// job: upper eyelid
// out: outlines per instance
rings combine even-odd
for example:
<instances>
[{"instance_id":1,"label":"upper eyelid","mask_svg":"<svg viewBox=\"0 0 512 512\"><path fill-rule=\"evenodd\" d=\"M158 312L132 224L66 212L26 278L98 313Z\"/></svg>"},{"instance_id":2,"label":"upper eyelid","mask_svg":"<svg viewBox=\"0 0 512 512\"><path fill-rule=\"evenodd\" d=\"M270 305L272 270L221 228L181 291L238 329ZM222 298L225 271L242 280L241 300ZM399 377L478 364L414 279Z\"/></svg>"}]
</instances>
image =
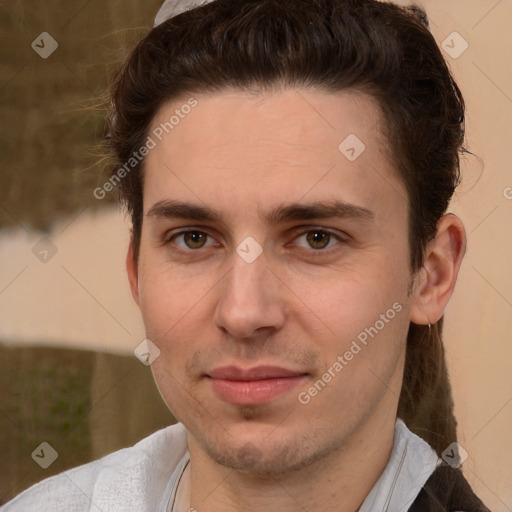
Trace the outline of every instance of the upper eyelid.
<instances>
[{"instance_id":1,"label":"upper eyelid","mask_svg":"<svg viewBox=\"0 0 512 512\"><path fill-rule=\"evenodd\" d=\"M349 235L344 232L340 235L338 230L331 228L320 226L312 225L310 226L299 226L286 230L290 233L301 235L317 230L318 231L322 231L331 234L331 235L340 237L344 236L348 237ZM207 234L207 235L212 237L209 227L199 227L192 226L188 227L177 228L167 231L163 236L170 238L189 232L194 232L194 231Z\"/></svg>"},{"instance_id":2,"label":"upper eyelid","mask_svg":"<svg viewBox=\"0 0 512 512\"><path fill-rule=\"evenodd\" d=\"M333 229L320 226L315 226L298 226L289 230L290 234L293 234L293 238L292 242L298 238L307 234L313 231L319 231L324 232L336 238L339 242L343 242L345 238L349 238L349 235L343 232L343 234L338 233ZM216 240L216 237L211 234L205 227L198 227L190 226L192 227L180 228L176 228L176 232L164 235L164 242L165 244L169 243L178 237L190 232L197 232L206 234L206 236ZM196 249L194 250L196 251L202 248Z\"/></svg>"},{"instance_id":3,"label":"upper eyelid","mask_svg":"<svg viewBox=\"0 0 512 512\"><path fill-rule=\"evenodd\" d=\"M291 228L290 232L296 232L299 234L305 234L312 231L319 231L323 232L328 233L335 236L343 236L339 233L345 233L337 229L323 226L312 225L310 226L300 226L295 228Z\"/></svg>"},{"instance_id":4,"label":"upper eyelid","mask_svg":"<svg viewBox=\"0 0 512 512\"><path fill-rule=\"evenodd\" d=\"M213 237L208 227L196 227L192 226L190 227L182 227L169 230L164 233L163 237L169 239L190 232L196 232L203 233L211 237Z\"/></svg>"},{"instance_id":5,"label":"upper eyelid","mask_svg":"<svg viewBox=\"0 0 512 512\"><path fill-rule=\"evenodd\" d=\"M201 249L206 249L210 248L217 243L215 238L209 233L199 229L181 229L175 233L169 234L165 234L163 238L161 243L161 247L171 250L176 253L188 253L197 252ZM188 248L188 249L181 247L176 243L175 239L189 232L195 232L204 233L206 236L214 241L214 243L194 249ZM176 247L170 247L172 243Z\"/></svg>"},{"instance_id":6,"label":"upper eyelid","mask_svg":"<svg viewBox=\"0 0 512 512\"><path fill-rule=\"evenodd\" d=\"M320 231L328 234L336 238L340 242L349 240L351 238L350 235L345 232L336 229L323 227L319 226L308 226L307 229L297 229L297 232L293 234L295 239L308 233L314 231Z\"/></svg>"},{"instance_id":7,"label":"upper eyelid","mask_svg":"<svg viewBox=\"0 0 512 512\"><path fill-rule=\"evenodd\" d=\"M186 229L179 229L178 231L171 233L166 233L163 238L165 243L169 243L177 237L185 235L186 233L195 232L201 233L212 239L216 240L216 238L212 234L207 231L203 229L195 228L190 228Z\"/></svg>"},{"instance_id":8,"label":"upper eyelid","mask_svg":"<svg viewBox=\"0 0 512 512\"><path fill-rule=\"evenodd\" d=\"M332 231L328 229L320 228L316 228L316 231L320 231L324 232L336 239L338 243L342 243L347 241L348 235L345 237ZM312 231L315 231L315 228L309 229L299 233L293 237L292 243L296 242L297 239L303 236ZM335 248L333 247L322 249L315 249L311 248L311 250L320 254L322 252L327 252ZM308 249L300 248L306 250Z\"/></svg>"}]
</instances>

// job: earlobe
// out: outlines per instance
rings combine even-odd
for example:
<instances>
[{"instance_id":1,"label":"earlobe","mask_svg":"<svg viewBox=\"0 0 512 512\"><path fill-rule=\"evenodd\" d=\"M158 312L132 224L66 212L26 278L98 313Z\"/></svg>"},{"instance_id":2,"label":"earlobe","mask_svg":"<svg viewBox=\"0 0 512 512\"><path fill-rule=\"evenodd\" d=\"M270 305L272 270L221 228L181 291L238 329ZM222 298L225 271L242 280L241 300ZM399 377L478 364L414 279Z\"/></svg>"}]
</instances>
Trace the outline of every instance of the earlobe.
<instances>
[{"instance_id":1,"label":"earlobe","mask_svg":"<svg viewBox=\"0 0 512 512\"><path fill-rule=\"evenodd\" d=\"M436 237L428 245L425 253L423 266L417 274L415 279L414 296L410 314L411 322L421 325L434 324L441 318L453 292L459 270L466 248L466 238L464 226L458 217L452 214L446 214L438 221Z\"/></svg>"},{"instance_id":2,"label":"earlobe","mask_svg":"<svg viewBox=\"0 0 512 512\"><path fill-rule=\"evenodd\" d=\"M129 283L132 295L134 299L138 306L140 306L139 301L138 276L138 269L137 262L135 257L133 243L133 239L131 239L129 245L126 258L126 265Z\"/></svg>"}]
</instances>

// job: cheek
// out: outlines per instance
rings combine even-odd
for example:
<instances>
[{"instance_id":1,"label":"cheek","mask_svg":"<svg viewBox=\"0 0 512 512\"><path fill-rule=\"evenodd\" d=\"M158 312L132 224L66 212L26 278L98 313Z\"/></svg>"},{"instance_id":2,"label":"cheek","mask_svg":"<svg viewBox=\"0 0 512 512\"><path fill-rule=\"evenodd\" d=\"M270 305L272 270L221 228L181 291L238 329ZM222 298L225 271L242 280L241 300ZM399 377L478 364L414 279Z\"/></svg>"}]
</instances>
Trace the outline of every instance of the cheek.
<instances>
[{"instance_id":1,"label":"cheek","mask_svg":"<svg viewBox=\"0 0 512 512\"><path fill-rule=\"evenodd\" d=\"M323 337L310 337L309 342L319 356L320 364L301 395L303 402L310 400L316 418L329 418L333 416L345 422L347 417L356 417L373 404L389 390L390 396L399 395L400 389L392 383L392 375L398 375L400 362L405 352L406 341L409 324L407 296L401 296L397 293L385 293L379 294L374 290L359 286L349 293L349 287L339 287L331 298L338 297L337 303L324 301L324 321L328 323L330 332ZM339 404L338 408L332 408L329 404Z\"/></svg>"},{"instance_id":2,"label":"cheek","mask_svg":"<svg viewBox=\"0 0 512 512\"><path fill-rule=\"evenodd\" d=\"M147 336L160 350L159 357L152 363L151 367L156 384L165 402L176 418L181 421L190 415L199 421L205 413L196 400L192 398L195 394L196 376L192 377L187 370L187 363L195 354L201 351L202 340L206 338L204 319L199 321L199 315L203 313L207 302L199 300L208 292L200 282L193 282L176 278L179 273L163 269L162 272L145 270L141 279L140 298L140 307Z\"/></svg>"},{"instance_id":3,"label":"cheek","mask_svg":"<svg viewBox=\"0 0 512 512\"><path fill-rule=\"evenodd\" d=\"M210 286L204 279L199 279L184 272L179 266L170 264L156 250L152 255L149 249L141 258L139 265L139 297L140 307L146 328L154 331L160 335L172 329L188 312L193 310L200 297L206 294Z\"/></svg>"},{"instance_id":4,"label":"cheek","mask_svg":"<svg viewBox=\"0 0 512 512\"><path fill-rule=\"evenodd\" d=\"M359 262L348 267L339 268L332 272L319 274L305 278L290 280L290 285L298 299L297 304L301 301L311 312L308 318L316 319L318 325L323 324L324 328L332 333L343 333L349 337L354 337L363 329L372 325L379 319L380 315L385 315L384 322L390 317L394 318L397 309L405 309L409 282L400 265L374 261L369 264ZM300 322L301 318L299 314L296 320Z\"/></svg>"},{"instance_id":5,"label":"cheek","mask_svg":"<svg viewBox=\"0 0 512 512\"><path fill-rule=\"evenodd\" d=\"M319 406L332 400L344 402L345 413L355 413L362 402L378 395L382 390L382 382L387 382L395 370L400 357L404 353L409 323L410 300L407 296L408 280L397 261L381 265L375 264L366 268L361 265L355 266L345 273L338 273L315 283L315 287L307 287L305 281L301 292L309 308L314 314L307 317L299 314L294 320L300 327L302 333L307 335L310 346L319 356L320 365L310 384L318 381L317 387L311 390L314 395L320 387L323 398L316 401L319 415L329 415ZM321 327L315 333L316 325Z\"/></svg>"},{"instance_id":6,"label":"cheek","mask_svg":"<svg viewBox=\"0 0 512 512\"><path fill-rule=\"evenodd\" d=\"M179 269L173 268L167 264L156 264L150 266L148 262L142 265L140 277L140 307L147 336L159 349L161 354L156 363L174 376L181 376L180 380L190 377L186 374L186 362L196 353L200 351L211 342L214 308L212 298L217 280L204 274L191 276Z\"/></svg>"}]
</instances>

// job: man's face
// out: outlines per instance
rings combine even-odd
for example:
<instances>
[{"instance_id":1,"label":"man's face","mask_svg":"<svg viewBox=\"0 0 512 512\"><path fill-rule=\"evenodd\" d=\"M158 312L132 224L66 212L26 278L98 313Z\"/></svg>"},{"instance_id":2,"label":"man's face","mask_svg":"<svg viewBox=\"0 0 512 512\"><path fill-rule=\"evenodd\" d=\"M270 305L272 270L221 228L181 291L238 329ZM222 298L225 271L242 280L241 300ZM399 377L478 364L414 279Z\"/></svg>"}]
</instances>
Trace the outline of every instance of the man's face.
<instances>
[{"instance_id":1,"label":"man's face","mask_svg":"<svg viewBox=\"0 0 512 512\"><path fill-rule=\"evenodd\" d=\"M150 152L145 162L144 209L137 283L132 269L132 288L140 306L148 338L161 350L152 367L159 390L173 413L189 429L191 449L202 451L227 467L277 473L307 465L338 449L371 424L374 430L394 422L401 382L411 303L408 238L408 209L405 189L394 175L380 130L381 113L373 99L356 92L333 93L289 90L252 96L236 90L195 96L197 104ZM166 122L188 99L163 106L155 118L149 132Z\"/></svg>"}]
</instances>

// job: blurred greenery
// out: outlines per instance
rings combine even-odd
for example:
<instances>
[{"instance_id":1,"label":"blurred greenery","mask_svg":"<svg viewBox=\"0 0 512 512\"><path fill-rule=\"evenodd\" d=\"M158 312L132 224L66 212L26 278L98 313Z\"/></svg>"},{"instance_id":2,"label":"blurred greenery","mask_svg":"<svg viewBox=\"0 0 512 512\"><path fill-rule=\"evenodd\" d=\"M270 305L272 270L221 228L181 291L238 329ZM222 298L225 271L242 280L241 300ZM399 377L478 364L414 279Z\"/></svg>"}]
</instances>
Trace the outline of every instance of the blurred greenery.
<instances>
[{"instance_id":1,"label":"blurred greenery","mask_svg":"<svg viewBox=\"0 0 512 512\"><path fill-rule=\"evenodd\" d=\"M76 216L84 211L105 207L108 201L116 201L114 193L99 201L93 197L93 189L105 181L107 171L102 164L97 149L105 134L103 99L113 76L132 47L150 27L162 0L137 1L133 0L47 0L43 2L30 2L26 0L8 0L0 3L0 106L2 141L0 156L0 229L19 227L48 231L55 221ZM0 342L0 503L6 501L33 483L66 469L86 462L133 443L174 420L159 396L149 370L132 356L119 356L76 350L3 346ZM33 451L44 440L58 451L59 458L46 470L39 467L30 456ZM43 32L48 32L58 43L58 49L46 59L41 58L30 45Z\"/></svg>"},{"instance_id":2,"label":"blurred greenery","mask_svg":"<svg viewBox=\"0 0 512 512\"><path fill-rule=\"evenodd\" d=\"M45 348L7 347L0 345L0 383L2 392L0 396L0 425L3 434L0 438L0 450L3 455L0 459L0 499L7 500L23 488L62 469L72 461L73 465L83 463L90 459L91 453L90 431L87 414L91 409L90 385L93 373L94 353ZM44 440L59 452L58 460L46 470L39 468L31 457L31 453Z\"/></svg>"},{"instance_id":3,"label":"blurred greenery","mask_svg":"<svg viewBox=\"0 0 512 512\"><path fill-rule=\"evenodd\" d=\"M32 484L52 475L98 458L123 447L131 445L155 431L176 421L160 397L149 368L143 365L134 357L63 348L6 346L0 343L0 454L0 503L7 501ZM30 455L43 442L48 442L58 453L58 459L47 469L40 468Z\"/></svg>"},{"instance_id":4,"label":"blurred greenery","mask_svg":"<svg viewBox=\"0 0 512 512\"><path fill-rule=\"evenodd\" d=\"M104 206L106 201L116 201L114 193L100 202L92 196L94 188L105 181L106 170L102 168L96 147L105 135L104 112L98 108L112 78L124 58L135 43L150 27L161 1L110 0L102 2L95 0L48 0L43 3L18 0L9 0L1 4L0 30L0 113L2 121L2 150L0 154L0 228L20 226L27 228L48 229L55 220L64 216L77 215L87 208L92 209ZM58 43L58 49L46 59L41 58L30 45L42 32L48 32Z\"/></svg>"}]
</instances>

